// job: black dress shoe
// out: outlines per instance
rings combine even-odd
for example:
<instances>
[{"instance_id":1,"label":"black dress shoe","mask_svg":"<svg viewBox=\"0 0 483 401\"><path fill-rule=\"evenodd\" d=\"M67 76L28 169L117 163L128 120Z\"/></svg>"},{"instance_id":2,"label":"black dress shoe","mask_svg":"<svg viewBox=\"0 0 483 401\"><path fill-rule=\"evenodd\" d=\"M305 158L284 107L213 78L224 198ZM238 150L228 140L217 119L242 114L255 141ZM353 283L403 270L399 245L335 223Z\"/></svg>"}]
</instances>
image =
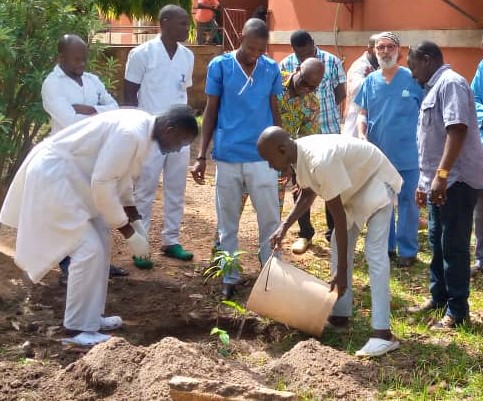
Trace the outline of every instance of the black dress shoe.
<instances>
[{"instance_id":1,"label":"black dress shoe","mask_svg":"<svg viewBox=\"0 0 483 401\"><path fill-rule=\"evenodd\" d=\"M235 284L231 284L223 283L222 286L221 293L223 300L231 300L234 295L236 291L236 286Z\"/></svg>"},{"instance_id":2,"label":"black dress shoe","mask_svg":"<svg viewBox=\"0 0 483 401\"><path fill-rule=\"evenodd\" d=\"M397 266L400 268L407 268L411 267L416 263L417 259L416 257L399 257L397 261Z\"/></svg>"},{"instance_id":3,"label":"black dress shoe","mask_svg":"<svg viewBox=\"0 0 483 401\"><path fill-rule=\"evenodd\" d=\"M119 277L126 276L130 274L129 271L126 270L122 268L111 264L110 266L109 275L110 278L115 277Z\"/></svg>"}]
</instances>

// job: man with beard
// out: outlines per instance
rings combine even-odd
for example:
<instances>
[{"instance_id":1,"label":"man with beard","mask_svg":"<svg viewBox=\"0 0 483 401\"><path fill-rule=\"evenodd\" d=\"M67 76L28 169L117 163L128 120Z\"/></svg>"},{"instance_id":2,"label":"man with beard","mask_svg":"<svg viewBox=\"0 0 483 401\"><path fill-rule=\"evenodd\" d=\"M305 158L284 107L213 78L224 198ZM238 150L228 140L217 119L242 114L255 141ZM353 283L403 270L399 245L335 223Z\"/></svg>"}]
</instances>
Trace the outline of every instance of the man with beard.
<instances>
[{"instance_id":1,"label":"man with beard","mask_svg":"<svg viewBox=\"0 0 483 401\"><path fill-rule=\"evenodd\" d=\"M360 108L358 119L358 126L359 136L373 143L382 150L403 178L403 185L401 191L398 195L398 221L396 230L395 217L393 213L389 241L389 255L395 255L397 247L399 255L397 261L398 267L409 267L414 264L418 250L419 211L414 201L414 194L416 190L419 176L417 143L416 138L416 132L419 110L423 96L423 92L408 69L397 65L400 57L400 38L392 32L385 32L378 35L375 45L376 55L380 69L367 77L354 101Z\"/></svg>"},{"instance_id":2,"label":"man with beard","mask_svg":"<svg viewBox=\"0 0 483 401\"><path fill-rule=\"evenodd\" d=\"M379 65L377 59L374 48L377 35L372 35L369 39L368 45L362 56L355 60L349 69L347 75L347 86L346 109L344 125L342 131L343 135L358 137L357 118L359 111L359 107L353 102L360 89L366 77L372 72L378 69Z\"/></svg>"},{"instance_id":3,"label":"man with beard","mask_svg":"<svg viewBox=\"0 0 483 401\"><path fill-rule=\"evenodd\" d=\"M265 264L272 252L268 238L277 227L280 220L277 181L278 175L259 155L256 145L262 131L270 125L281 125L277 96L282 93L281 74L276 62L264 55L269 37L269 31L265 22L256 18L251 18L245 23L242 33L242 42L240 48L235 51L215 57L208 66L206 85L207 103L203 119L201 144L196 163L192 171L193 178L198 184L203 184L206 170L206 154L212 138L214 138L213 157L216 162L216 207L220 245L218 249L232 253L238 249L238 233L242 196L247 190L257 214L259 239L260 261ZM222 295L226 298L230 298L239 282L239 271L233 270L223 277Z\"/></svg>"}]
</instances>

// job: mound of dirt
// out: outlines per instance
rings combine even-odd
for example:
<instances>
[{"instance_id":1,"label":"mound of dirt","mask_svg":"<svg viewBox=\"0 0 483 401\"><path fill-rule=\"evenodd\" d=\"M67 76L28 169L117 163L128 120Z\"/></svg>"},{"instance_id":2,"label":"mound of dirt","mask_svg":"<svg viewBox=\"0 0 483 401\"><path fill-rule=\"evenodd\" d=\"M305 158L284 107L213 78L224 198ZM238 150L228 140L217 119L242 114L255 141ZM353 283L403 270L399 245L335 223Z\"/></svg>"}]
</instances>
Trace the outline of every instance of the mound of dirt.
<instances>
[{"instance_id":1,"label":"mound of dirt","mask_svg":"<svg viewBox=\"0 0 483 401\"><path fill-rule=\"evenodd\" d=\"M368 360L360 359L321 344L316 339L311 339L300 342L280 358L273 361L260 369L260 372L266 374L271 384L279 387L282 383L287 390L299 393L310 393L318 399L368 400L375 399L376 395L375 383L378 370L376 363Z\"/></svg>"},{"instance_id":2,"label":"mound of dirt","mask_svg":"<svg viewBox=\"0 0 483 401\"><path fill-rule=\"evenodd\" d=\"M173 377L184 376L204 380L212 394L227 398L252 400L267 399L274 400L273 396L266 398L253 397L261 388L267 386L280 389L284 385L286 390L301 394L310 394L316 399L372 400L377 396L374 385L378 370L377 364L367 360L360 360L344 353L322 345L314 339L301 342L280 358L272 360L262 367L251 369L243 363L219 357L213 350L207 350L206 344L186 343L172 337L168 337L148 347L134 346L123 339L114 337L107 342L96 346L80 359L56 374L44 379L37 392L47 399L79 400L83 401L100 399L121 401L126 400L171 400L169 382Z\"/></svg>"},{"instance_id":3,"label":"mound of dirt","mask_svg":"<svg viewBox=\"0 0 483 401\"><path fill-rule=\"evenodd\" d=\"M96 346L83 357L68 367L61 374L46 381L42 390L51 394L64 388L65 393L69 393L69 389L77 389L75 399L82 400L103 398L109 400L170 400L168 381L175 376L187 376L195 378L215 380L221 384L212 392L227 397L234 397L249 393L254 389L263 386L263 377L237 362L216 357L216 354L207 355L206 348L194 343L184 343L170 336L148 347L134 346L123 339L114 337L107 342Z\"/></svg>"}]
</instances>

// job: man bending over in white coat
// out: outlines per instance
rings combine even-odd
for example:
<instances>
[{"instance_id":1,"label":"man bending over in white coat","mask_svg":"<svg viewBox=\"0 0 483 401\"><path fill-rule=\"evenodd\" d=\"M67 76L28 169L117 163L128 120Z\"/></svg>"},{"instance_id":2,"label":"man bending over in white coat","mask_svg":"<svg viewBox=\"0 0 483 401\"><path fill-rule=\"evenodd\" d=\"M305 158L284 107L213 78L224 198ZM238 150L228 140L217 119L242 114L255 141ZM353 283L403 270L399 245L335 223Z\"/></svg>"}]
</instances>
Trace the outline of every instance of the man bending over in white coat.
<instances>
[{"instance_id":1,"label":"man bending over in white coat","mask_svg":"<svg viewBox=\"0 0 483 401\"><path fill-rule=\"evenodd\" d=\"M157 146L161 151L160 155L178 151L193 141L198 132L197 123L190 110L185 105L170 109L159 117L154 117L143 111L131 109L110 111L79 122L44 140L31 151L20 168L8 192L0 214L0 222L18 229L16 241L15 263L22 269L26 271L33 282L37 283L68 254L71 258L68 278L64 326L74 336L64 341L81 345L93 345L107 340L111 337L98 332L122 327L122 320L119 316L103 317L107 291L110 254L109 229L118 229L126 240L131 252L139 258L149 258L149 243L133 199L133 179L138 175L145 158L153 146Z\"/></svg>"}]
</instances>

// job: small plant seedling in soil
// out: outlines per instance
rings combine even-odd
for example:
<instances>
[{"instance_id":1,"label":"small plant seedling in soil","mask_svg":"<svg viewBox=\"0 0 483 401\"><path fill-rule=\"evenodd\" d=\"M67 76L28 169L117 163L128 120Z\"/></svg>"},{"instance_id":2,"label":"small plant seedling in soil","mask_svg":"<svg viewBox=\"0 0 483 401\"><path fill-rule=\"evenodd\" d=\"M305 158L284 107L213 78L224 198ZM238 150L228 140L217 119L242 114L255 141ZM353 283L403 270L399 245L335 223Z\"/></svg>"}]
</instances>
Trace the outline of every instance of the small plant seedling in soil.
<instances>
[{"instance_id":1,"label":"small plant seedling in soil","mask_svg":"<svg viewBox=\"0 0 483 401\"><path fill-rule=\"evenodd\" d=\"M230 346L230 337L227 331L224 330L217 327L215 327L211 329L210 335L216 335L220 341L222 345L222 346L219 350L219 351L221 355L226 357L226 356L230 355L231 351Z\"/></svg>"}]
</instances>

